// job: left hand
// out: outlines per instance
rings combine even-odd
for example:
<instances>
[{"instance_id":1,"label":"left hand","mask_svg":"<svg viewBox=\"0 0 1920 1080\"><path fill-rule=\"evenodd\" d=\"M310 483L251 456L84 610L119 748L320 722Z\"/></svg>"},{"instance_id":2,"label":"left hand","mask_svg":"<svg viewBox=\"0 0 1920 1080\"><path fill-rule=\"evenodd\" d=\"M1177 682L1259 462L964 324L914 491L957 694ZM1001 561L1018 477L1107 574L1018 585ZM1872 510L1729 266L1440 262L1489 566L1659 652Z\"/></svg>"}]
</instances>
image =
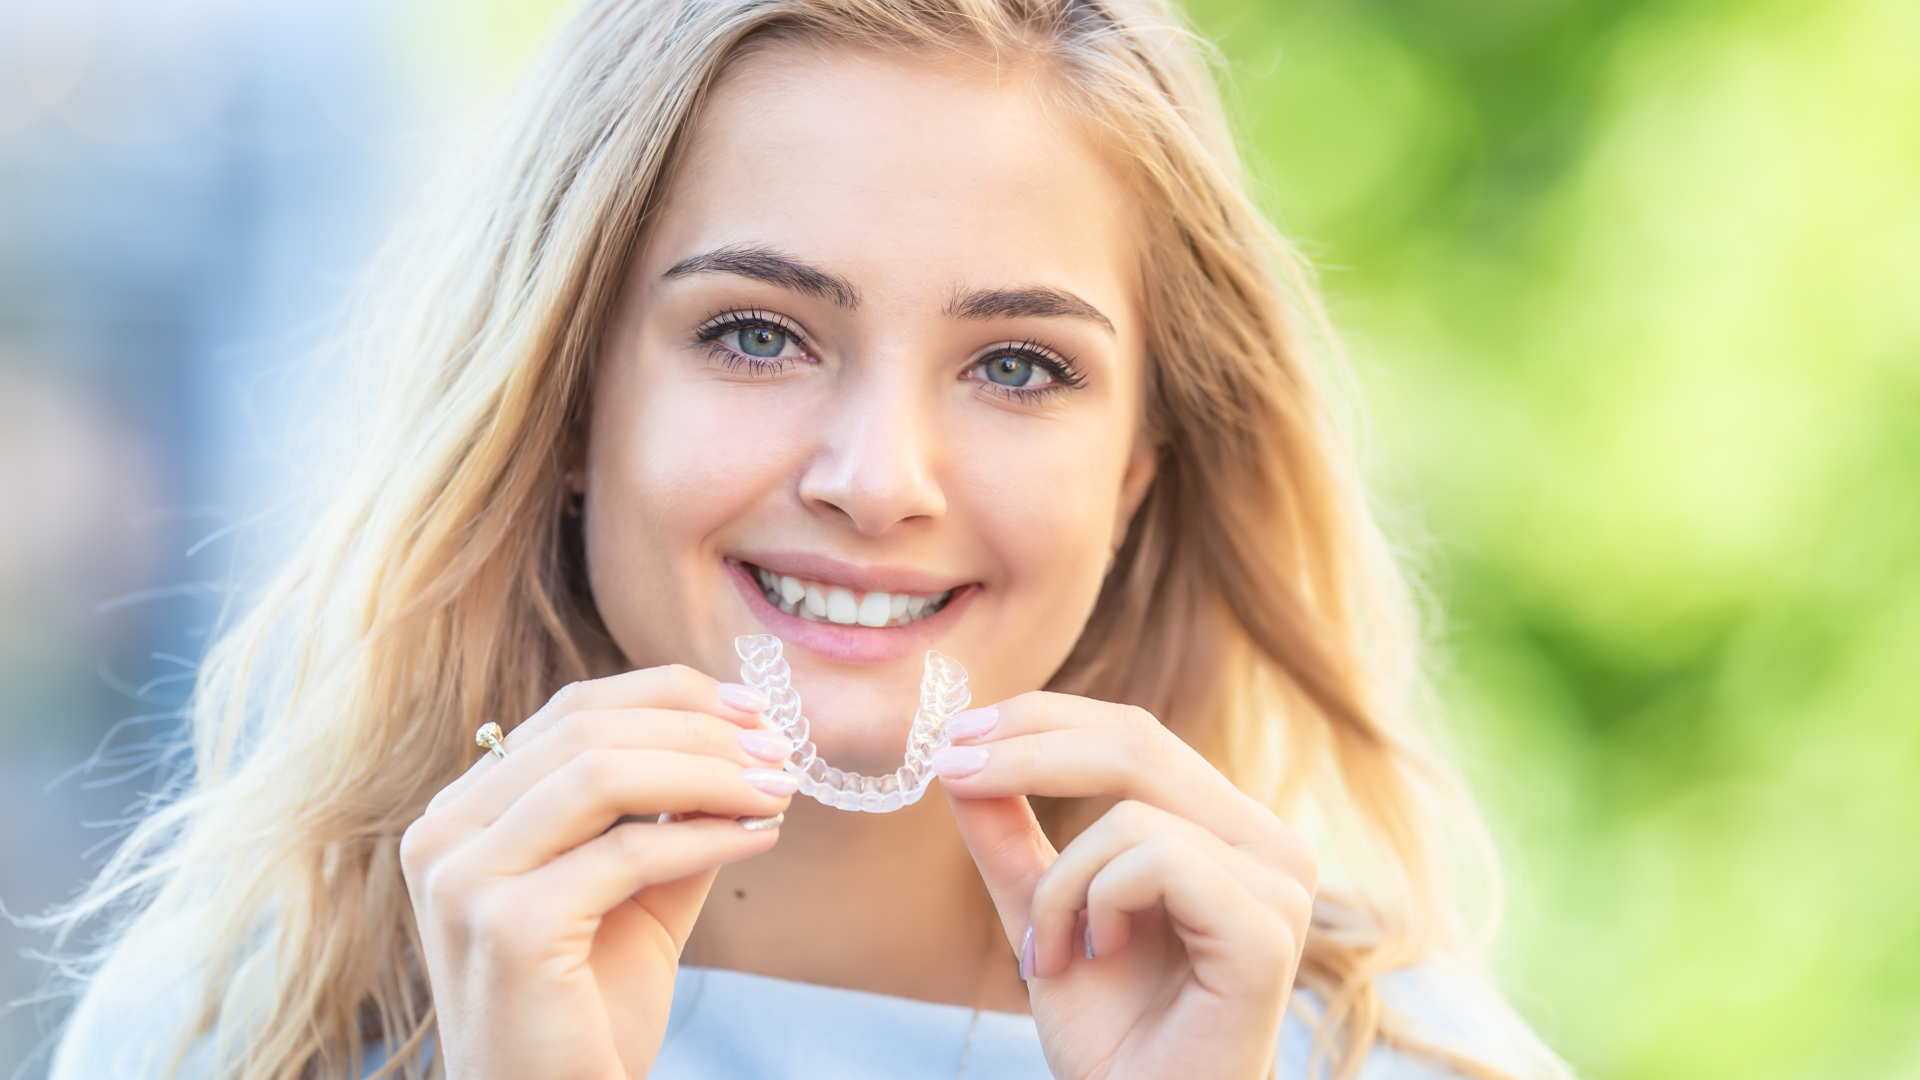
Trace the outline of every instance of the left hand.
<instances>
[{"instance_id":1,"label":"left hand","mask_svg":"<svg viewBox=\"0 0 1920 1080\"><path fill-rule=\"evenodd\" d=\"M1181 1076L1250 1080L1269 1076L1290 991L1306 938L1319 864L1312 846L1140 708L1035 691L967 716L998 712L989 731L962 739L934 759L955 818L992 895L1010 943L1019 955L1049 1068L1061 1080ZM1116 798L1120 801L1057 854L1025 801L1026 795Z\"/></svg>"}]
</instances>

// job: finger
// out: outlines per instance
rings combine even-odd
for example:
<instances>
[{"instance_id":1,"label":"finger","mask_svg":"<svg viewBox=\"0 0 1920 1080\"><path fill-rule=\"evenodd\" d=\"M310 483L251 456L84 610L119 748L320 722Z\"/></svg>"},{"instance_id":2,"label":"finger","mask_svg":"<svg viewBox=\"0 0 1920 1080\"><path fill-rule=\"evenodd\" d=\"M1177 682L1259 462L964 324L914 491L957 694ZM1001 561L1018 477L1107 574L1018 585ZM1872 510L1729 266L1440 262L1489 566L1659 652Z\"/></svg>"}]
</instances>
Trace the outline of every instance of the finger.
<instances>
[{"instance_id":1,"label":"finger","mask_svg":"<svg viewBox=\"0 0 1920 1080\"><path fill-rule=\"evenodd\" d=\"M1056 851L1037 821L1026 799L1019 797L968 800L947 796L957 826L983 878L1012 948L1018 953L1027 930L1034 887L1056 856Z\"/></svg>"},{"instance_id":2,"label":"finger","mask_svg":"<svg viewBox=\"0 0 1920 1080\"><path fill-rule=\"evenodd\" d=\"M486 827L541 779L588 750L653 749L706 755L744 767L771 767L790 753L790 742L771 731L747 732L726 721L699 711L651 709L587 709L567 714L530 739L461 792L447 796L444 813L473 827ZM761 739L780 746L749 753L748 741Z\"/></svg>"},{"instance_id":3,"label":"finger","mask_svg":"<svg viewBox=\"0 0 1920 1080\"><path fill-rule=\"evenodd\" d=\"M674 883L767 851L778 841L778 830L750 831L727 819L698 818L669 823L638 822L622 824L578 846L536 870L518 878L513 887L519 902L552 918L576 922L584 933L590 934L607 911L645 889Z\"/></svg>"},{"instance_id":4,"label":"finger","mask_svg":"<svg viewBox=\"0 0 1920 1080\"><path fill-rule=\"evenodd\" d=\"M983 745L945 748L935 754L931 764L949 795L963 799L1031 795L1066 797L1106 796L1141 801L1190 820L1235 845L1274 841L1282 827L1270 810L1238 789L1192 748L1163 728L1123 727L1079 727L1013 736Z\"/></svg>"},{"instance_id":5,"label":"finger","mask_svg":"<svg viewBox=\"0 0 1920 1080\"><path fill-rule=\"evenodd\" d=\"M763 694L738 684L723 684L706 674L684 665L667 665L630 671L599 679L574 682L562 687L536 713L511 729L504 743L509 754L570 713L600 709L647 708L688 710L706 713L744 728L760 727L759 710L767 706ZM455 795L497 765L497 756L487 752L461 777L440 794Z\"/></svg>"},{"instance_id":6,"label":"finger","mask_svg":"<svg viewBox=\"0 0 1920 1080\"><path fill-rule=\"evenodd\" d=\"M1221 983L1222 970L1243 972L1256 981L1270 981L1273 972L1291 972L1297 958L1298 932L1256 899L1222 866L1179 838L1162 835L1128 849L1106 863L1094 877L1088 889L1087 932L1097 956L1109 955L1123 948L1130 934L1132 914L1163 905L1193 964L1195 977L1210 989L1227 997L1245 988Z\"/></svg>"},{"instance_id":7,"label":"finger","mask_svg":"<svg viewBox=\"0 0 1920 1080\"><path fill-rule=\"evenodd\" d=\"M1162 727L1150 712L1135 706L1070 695L1035 690L984 708L967 710L954 716L945 729L954 744L970 744L1047 731L1089 727L1108 729L1157 728Z\"/></svg>"},{"instance_id":8,"label":"finger","mask_svg":"<svg viewBox=\"0 0 1920 1080\"><path fill-rule=\"evenodd\" d=\"M718 872L718 866L679 879L647 887L632 895L631 899L640 910L650 915L669 932L676 956L683 953ZM761 852L754 848L739 858L746 858ZM763 832L752 835L774 835L777 841L777 833Z\"/></svg>"},{"instance_id":9,"label":"finger","mask_svg":"<svg viewBox=\"0 0 1920 1080\"><path fill-rule=\"evenodd\" d=\"M685 665L676 664L635 670L604 678L573 683L559 690L542 708L517 728L515 734L535 735L564 715L585 710L640 707L699 711L731 721L742 727L759 726L759 710L766 708L766 699L756 691L739 684L724 684L704 673ZM510 753L516 745L511 734L507 746Z\"/></svg>"},{"instance_id":10,"label":"finger","mask_svg":"<svg viewBox=\"0 0 1920 1080\"><path fill-rule=\"evenodd\" d=\"M1037 972L1046 977L1065 969L1074 955L1088 956L1087 935L1076 935L1082 910L1087 909L1090 885L1098 873L1124 852L1161 837L1175 839L1225 869L1241 888L1284 918L1294 913L1277 910L1294 890L1282 888L1285 878L1197 825L1146 804L1129 801L1118 804L1070 843L1036 883L1030 913Z\"/></svg>"},{"instance_id":11,"label":"finger","mask_svg":"<svg viewBox=\"0 0 1920 1080\"><path fill-rule=\"evenodd\" d=\"M729 818L770 816L784 812L798 783L790 774L769 769L746 769L710 756L659 750L593 750L586 751L535 784L491 825L467 841L467 846L479 845L492 872L521 874L604 832L622 816L651 816L663 813L698 814Z\"/></svg>"}]
</instances>

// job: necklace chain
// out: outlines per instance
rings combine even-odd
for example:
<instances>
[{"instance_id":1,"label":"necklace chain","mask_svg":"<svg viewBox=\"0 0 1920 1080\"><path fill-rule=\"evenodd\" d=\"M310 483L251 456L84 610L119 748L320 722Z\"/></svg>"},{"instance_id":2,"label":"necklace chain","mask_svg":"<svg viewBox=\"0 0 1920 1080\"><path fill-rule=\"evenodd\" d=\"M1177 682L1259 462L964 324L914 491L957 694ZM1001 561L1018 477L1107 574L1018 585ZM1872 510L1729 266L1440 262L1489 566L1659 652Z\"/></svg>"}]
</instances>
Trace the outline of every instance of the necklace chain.
<instances>
[{"instance_id":1,"label":"necklace chain","mask_svg":"<svg viewBox=\"0 0 1920 1080\"><path fill-rule=\"evenodd\" d=\"M972 1015L955 1080L963 1080L968 1066L982 1012L981 1008L977 1003L972 1010Z\"/></svg>"},{"instance_id":2,"label":"necklace chain","mask_svg":"<svg viewBox=\"0 0 1920 1080\"><path fill-rule=\"evenodd\" d=\"M997 911L989 894L986 903L983 940L976 972L972 1013L955 1080L963 1080L970 1061L982 1013L995 936L998 925Z\"/></svg>"}]
</instances>

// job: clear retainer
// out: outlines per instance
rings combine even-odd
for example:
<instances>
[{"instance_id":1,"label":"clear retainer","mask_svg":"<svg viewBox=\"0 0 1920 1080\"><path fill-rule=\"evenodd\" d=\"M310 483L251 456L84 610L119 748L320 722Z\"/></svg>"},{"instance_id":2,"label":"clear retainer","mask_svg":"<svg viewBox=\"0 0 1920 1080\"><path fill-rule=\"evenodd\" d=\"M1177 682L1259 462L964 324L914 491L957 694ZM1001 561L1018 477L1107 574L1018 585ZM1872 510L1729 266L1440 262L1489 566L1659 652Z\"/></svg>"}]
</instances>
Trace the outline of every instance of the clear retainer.
<instances>
[{"instance_id":1,"label":"clear retainer","mask_svg":"<svg viewBox=\"0 0 1920 1080\"><path fill-rule=\"evenodd\" d=\"M830 767L818 755L802 710L800 695L792 688L790 667L784 658L782 641L771 635L745 635L735 638L736 651L742 659L742 680L765 695L772 704L761 714L770 727L791 739L793 749L784 763L785 770L799 778L800 791L829 806L848 811L888 813L919 801L932 778L930 757L950 743L945 732L948 721L971 703L966 670L955 660L937 652L928 651L919 699L902 766L896 771L875 778Z\"/></svg>"}]
</instances>

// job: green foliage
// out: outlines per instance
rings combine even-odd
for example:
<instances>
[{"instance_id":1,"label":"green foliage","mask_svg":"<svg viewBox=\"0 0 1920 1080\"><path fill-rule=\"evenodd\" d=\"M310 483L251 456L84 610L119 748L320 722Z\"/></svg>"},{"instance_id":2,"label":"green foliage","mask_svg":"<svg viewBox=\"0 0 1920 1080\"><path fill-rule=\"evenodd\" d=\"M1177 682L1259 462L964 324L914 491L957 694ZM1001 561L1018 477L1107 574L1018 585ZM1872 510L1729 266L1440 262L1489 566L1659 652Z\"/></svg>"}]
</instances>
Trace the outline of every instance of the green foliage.
<instances>
[{"instance_id":1,"label":"green foliage","mask_svg":"<svg viewBox=\"0 0 1920 1080\"><path fill-rule=\"evenodd\" d=\"M1431 577L1444 612L1442 693L1482 796L1510 852L1515 902L1499 962L1520 1007L1583 1073L1597 1078L1920 1076L1920 464L1920 7L1909 0L1603 2L1599 0L1208 0L1189 9L1231 64L1232 104L1277 217L1315 259L1372 403L1375 467L1389 505L1415 505L1435 553Z\"/></svg>"}]
</instances>

